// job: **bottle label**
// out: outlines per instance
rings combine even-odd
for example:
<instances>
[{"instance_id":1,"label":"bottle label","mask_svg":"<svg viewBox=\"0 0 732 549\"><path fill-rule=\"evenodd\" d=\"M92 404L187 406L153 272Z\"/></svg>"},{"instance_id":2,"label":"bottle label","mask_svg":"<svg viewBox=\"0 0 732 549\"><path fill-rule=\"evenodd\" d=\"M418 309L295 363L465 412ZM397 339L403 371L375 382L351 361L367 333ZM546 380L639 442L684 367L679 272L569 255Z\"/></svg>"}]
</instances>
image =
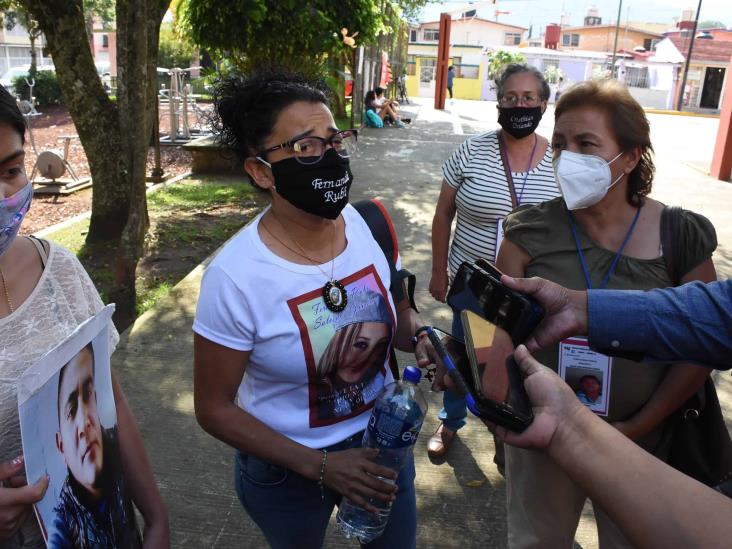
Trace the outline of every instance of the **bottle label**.
<instances>
[{"instance_id":1,"label":"bottle label","mask_svg":"<svg viewBox=\"0 0 732 549\"><path fill-rule=\"evenodd\" d=\"M375 412L370 416L368 427L369 434L372 440L381 447L391 449L407 447L413 445L416 441L421 427L422 421L414 423L407 421L402 417L398 417L383 411L379 412Z\"/></svg>"}]
</instances>

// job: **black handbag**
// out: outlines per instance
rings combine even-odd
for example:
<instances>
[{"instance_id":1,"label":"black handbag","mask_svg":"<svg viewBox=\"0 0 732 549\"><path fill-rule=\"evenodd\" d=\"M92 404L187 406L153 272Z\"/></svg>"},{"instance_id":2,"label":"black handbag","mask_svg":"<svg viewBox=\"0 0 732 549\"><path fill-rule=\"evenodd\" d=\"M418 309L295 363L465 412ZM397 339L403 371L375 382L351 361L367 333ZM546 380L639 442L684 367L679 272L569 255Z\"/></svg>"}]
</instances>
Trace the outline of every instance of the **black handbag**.
<instances>
[{"instance_id":1,"label":"black handbag","mask_svg":"<svg viewBox=\"0 0 732 549\"><path fill-rule=\"evenodd\" d=\"M732 441L726 426L713 380L708 376L703 386L682 405L668 420L668 425L671 430L671 443L667 463L683 473L709 486L717 487L732 478ZM674 285L680 284L682 274L678 272L679 263L676 259L679 255L679 232L682 209L675 207L664 207L661 219L661 238L664 257L667 269Z\"/></svg>"}]
</instances>

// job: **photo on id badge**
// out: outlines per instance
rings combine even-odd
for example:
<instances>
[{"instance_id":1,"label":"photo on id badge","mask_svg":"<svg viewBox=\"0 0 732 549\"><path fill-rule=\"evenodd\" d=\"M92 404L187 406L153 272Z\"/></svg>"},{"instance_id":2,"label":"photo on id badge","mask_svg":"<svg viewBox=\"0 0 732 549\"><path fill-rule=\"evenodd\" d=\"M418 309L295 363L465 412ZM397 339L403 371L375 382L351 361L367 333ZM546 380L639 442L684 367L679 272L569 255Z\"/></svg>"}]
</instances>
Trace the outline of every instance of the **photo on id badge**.
<instances>
[{"instance_id":1,"label":"photo on id badge","mask_svg":"<svg viewBox=\"0 0 732 549\"><path fill-rule=\"evenodd\" d=\"M589 347L587 339L579 337L573 337L560 342L559 359L559 374L576 394L578 399L592 411L601 416L606 416L609 408L612 366L612 359L605 355L592 351Z\"/></svg>"}]
</instances>

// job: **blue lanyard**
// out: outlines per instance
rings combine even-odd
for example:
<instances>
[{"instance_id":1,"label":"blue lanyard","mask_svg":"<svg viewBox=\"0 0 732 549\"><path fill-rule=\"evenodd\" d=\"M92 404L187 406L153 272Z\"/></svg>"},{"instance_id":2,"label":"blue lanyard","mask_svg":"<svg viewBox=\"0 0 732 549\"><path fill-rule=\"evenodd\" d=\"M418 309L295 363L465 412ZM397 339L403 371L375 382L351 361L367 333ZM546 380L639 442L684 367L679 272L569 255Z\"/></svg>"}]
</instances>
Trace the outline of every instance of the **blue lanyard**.
<instances>
[{"instance_id":1,"label":"blue lanyard","mask_svg":"<svg viewBox=\"0 0 732 549\"><path fill-rule=\"evenodd\" d=\"M517 207L521 205L521 200L525 187L531 166L533 162L533 157L535 153L537 146L538 142L538 138L535 133L535 140L530 157L528 166L525 174L523 180L520 192L516 198ZM508 156L508 152L506 149L506 160L508 171L510 174L511 172L510 162ZM499 135L499 139L503 140ZM508 183L511 184L511 182Z\"/></svg>"},{"instance_id":2,"label":"blue lanyard","mask_svg":"<svg viewBox=\"0 0 732 549\"><path fill-rule=\"evenodd\" d=\"M630 239L639 217L642 207L638 207L635 216L627 233L624 241L615 256L610 268L598 289L604 289L616 267L617 263ZM575 220L570 210L567 210L570 221L570 226L574 239L586 282L587 289L593 289L590 276L577 232Z\"/></svg>"}]
</instances>

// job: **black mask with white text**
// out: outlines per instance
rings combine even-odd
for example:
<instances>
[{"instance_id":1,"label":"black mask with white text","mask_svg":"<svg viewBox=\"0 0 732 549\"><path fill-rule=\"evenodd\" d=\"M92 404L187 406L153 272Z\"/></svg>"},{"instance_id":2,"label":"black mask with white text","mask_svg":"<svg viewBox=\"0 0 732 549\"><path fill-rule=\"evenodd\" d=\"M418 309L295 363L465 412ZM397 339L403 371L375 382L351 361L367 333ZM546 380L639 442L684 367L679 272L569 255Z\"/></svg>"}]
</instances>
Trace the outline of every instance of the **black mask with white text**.
<instances>
[{"instance_id":1,"label":"black mask with white text","mask_svg":"<svg viewBox=\"0 0 732 549\"><path fill-rule=\"evenodd\" d=\"M514 107L499 107L499 113L498 122L503 129L505 131L513 137L517 139L521 139L530 135L536 130L542 117L541 107L523 107L518 106Z\"/></svg>"},{"instance_id":2,"label":"black mask with white text","mask_svg":"<svg viewBox=\"0 0 732 549\"><path fill-rule=\"evenodd\" d=\"M349 193L353 178L349 165L349 160L338 155L334 148L330 148L325 153L323 157L318 163L310 165L302 165L293 157L272 163L271 167L274 178L274 184L276 192L296 208L316 216L329 219L336 219L349 201Z\"/></svg>"}]
</instances>

